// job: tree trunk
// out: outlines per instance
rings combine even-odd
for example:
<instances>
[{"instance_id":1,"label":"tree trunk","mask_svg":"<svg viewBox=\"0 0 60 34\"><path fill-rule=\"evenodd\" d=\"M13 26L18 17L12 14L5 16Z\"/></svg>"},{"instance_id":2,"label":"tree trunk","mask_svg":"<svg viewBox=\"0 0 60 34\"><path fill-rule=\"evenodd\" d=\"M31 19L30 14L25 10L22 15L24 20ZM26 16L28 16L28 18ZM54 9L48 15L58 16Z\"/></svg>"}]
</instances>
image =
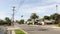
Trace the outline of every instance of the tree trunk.
<instances>
[{"instance_id":1,"label":"tree trunk","mask_svg":"<svg viewBox=\"0 0 60 34\"><path fill-rule=\"evenodd\" d=\"M35 18L34 20L34 25L35 23Z\"/></svg>"}]
</instances>

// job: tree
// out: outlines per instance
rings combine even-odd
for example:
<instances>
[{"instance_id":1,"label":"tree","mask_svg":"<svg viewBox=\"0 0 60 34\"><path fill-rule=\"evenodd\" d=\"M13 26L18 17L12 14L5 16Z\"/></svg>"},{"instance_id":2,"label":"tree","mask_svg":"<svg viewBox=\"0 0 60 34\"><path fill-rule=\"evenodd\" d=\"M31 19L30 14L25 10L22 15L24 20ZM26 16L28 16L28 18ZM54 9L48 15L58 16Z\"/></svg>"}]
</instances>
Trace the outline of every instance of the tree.
<instances>
[{"instance_id":1,"label":"tree","mask_svg":"<svg viewBox=\"0 0 60 34\"><path fill-rule=\"evenodd\" d=\"M26 20L29 21L31 21L31 19Z\"/></svg>"},{"instance_id":2,"label":"tree","mask_svg":"<svg viewBox=\"0 0 60 34\"><path fill-rule=\"evenodd\" d=\"M60 23L60 15L57 15L56 18L56 24Z\"/></svg>"},{"instance_id":3,"label":"tree","mask_svg":"<svg viewBox=\"0 0 60 34\"><path fill-rule=\"evenodd\" d=\"M58 19L56 17L60 14L57 13L55 13L51 15L50 18L54 20Z\"/></svg>"},{"instance_id":4,"label":"tree","mask_svg":"<svg viewBox=\"0 0 60 34\"><path fill-rule=\"evenodd\" d=\"M10 25L11 25L11 21L7 16L5 19L5 22L9 24Z\"/></svg>"},{"instance_id":5,"label":"tree","mask_svg":"<svg viewBox=\"0 0 60 34\"><path fill-rule=\"evenodd\" d=\"M50 20L50 17L48 16L44 16L45 21L46 20Z\"/></svg>"},{"instance_id":6,"label":"tree","mask_svg":"<svg viewBox=\"0 0 60 34\"><path fill-rule=\"evenodd\" d=\"M23 19L18 22L20 24L24 24L24 20Z\"/></svg>"},{"instance_id":7,"label":"tree","mask_svg":"<svg viewBox=\"0 0 60 34\"><path fill-rule=\"evenodd\" d=\"M44 18L40 18L39 21L44 21Z\"/></svg>"},{"instance_id":8,"label":"tree","mask_svg":"<svg viewBox=\"0 0 60 34\"><path fill-rule=\"evenodd\" d=\"M34 19L38 18L40 17L35 14L37 13L32 13L31 17L29 18Z\"/></svg>"},{"instance_id":9,"label":"tree","mask_svg":"<svg viewBox=\"0 0 60 34\"><path fill-rule=\"evenodd\" d=\"M20 21L16 20L16 24L17 23Z\"/></svg>"},{"instance_id":10,"label":"tree","mask_svg":"<svg viewBox=\"0 0 60 34\"><path fill-rule=\"evenodd\" d=\"M0 18L0 25L4 25L5 24L4 20L1 20Z\"/></svg>"},{"instance_id":11,"label":"tree","mask_svg":"<svg viewBox=\"0 0 60 34\"><path fill-rule=\"evenodd\" d=\"M56 21L54 22L57 24L58 23L60 19L58 18L60 18L58 13L55 13L51 15L50 18Z\"/></svg>"},{"instance_id":12,"label":"tree","mask_svg":"<svg viewBox=\"0 0 60 34\"><path fill-rule=\"evenodd\" d=\"M34 19L34 23L35 23L35 19L40 17L35 13L31 13L33 14L29 17L32 19Z\"/></svg>"}]
</instances>

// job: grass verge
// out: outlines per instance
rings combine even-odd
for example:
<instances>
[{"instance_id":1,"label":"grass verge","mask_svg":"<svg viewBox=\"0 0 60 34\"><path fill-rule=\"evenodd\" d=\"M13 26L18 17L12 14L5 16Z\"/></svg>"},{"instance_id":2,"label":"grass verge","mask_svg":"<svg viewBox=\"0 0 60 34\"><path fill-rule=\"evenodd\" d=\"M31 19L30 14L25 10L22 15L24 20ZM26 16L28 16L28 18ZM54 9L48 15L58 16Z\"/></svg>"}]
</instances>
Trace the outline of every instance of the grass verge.
<instances>
[{"instance_id":1,"label":"grass verge","mask_svg":"<svg viewBox=\"0 0 60 34\"><path fill-rule=\"evenodd\" d=\"M26 34L24 32L18 29L14 30L16 34Z\"/></svg>"}]
</instances>

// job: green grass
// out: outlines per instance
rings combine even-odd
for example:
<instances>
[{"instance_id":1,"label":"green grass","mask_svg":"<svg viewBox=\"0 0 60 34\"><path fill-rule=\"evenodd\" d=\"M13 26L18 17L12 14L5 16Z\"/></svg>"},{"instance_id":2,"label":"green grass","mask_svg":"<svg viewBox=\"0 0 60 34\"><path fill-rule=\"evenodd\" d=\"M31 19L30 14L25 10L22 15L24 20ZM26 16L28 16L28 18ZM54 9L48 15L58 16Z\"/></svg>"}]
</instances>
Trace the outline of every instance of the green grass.
<instances>
[{"instance_id":1,"label":"green grass","mask_svg":"<svg viewBox=\"0 0 60 34\"><path fill-rule=\"evenodd\" d=\"M24 32L18 29L16 29L15 32L17 34L26 34Z\"/></svg>"}]
</instances>

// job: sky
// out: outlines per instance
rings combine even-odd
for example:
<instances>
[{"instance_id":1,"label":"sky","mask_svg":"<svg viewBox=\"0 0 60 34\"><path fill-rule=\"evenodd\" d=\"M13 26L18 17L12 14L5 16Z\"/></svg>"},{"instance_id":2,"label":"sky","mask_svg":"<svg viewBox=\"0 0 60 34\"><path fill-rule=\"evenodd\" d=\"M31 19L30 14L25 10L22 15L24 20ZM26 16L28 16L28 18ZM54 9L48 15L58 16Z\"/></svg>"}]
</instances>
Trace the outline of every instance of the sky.
<instances>
[{"instance_id":1,"label":"sky","mask_svg":"<svg viewBox=\"0 0 60 34\"><path fill-rule=\"evenodd\" d=\"M22 15L23 15L23 18L21 18L27 20L29 17L30 19L30 17L32 13L37 13L35 14L39 15L40 18L44 17L45 15L49 15L48 16L54 13L56 13L56 5L58 5L57 12L58 13L60 14L60 1L59 3L60 0L0 0L0 19L4 19L6 17L12 18L12 10L13 8L11 7L15 6L15 20L20 20Z\"/></svg>"}]
</instances>

